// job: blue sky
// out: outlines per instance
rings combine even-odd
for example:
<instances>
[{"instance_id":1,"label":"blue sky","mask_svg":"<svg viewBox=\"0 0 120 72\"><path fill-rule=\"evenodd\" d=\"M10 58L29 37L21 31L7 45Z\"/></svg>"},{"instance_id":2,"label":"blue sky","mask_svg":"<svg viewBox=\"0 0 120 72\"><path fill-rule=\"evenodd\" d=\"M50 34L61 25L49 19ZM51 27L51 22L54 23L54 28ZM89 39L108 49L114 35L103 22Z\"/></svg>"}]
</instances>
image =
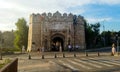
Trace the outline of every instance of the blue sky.
<instances>
[{"instance_id":1,"label":"blue sky","mask_svg":"<svg viewBox=\"0 0 120 72\"><path fill-rule=\"evenodd\" d=\"M28 25L29 23L29 15L33 13L41 13L46 12L46 13L50 12L53 13L57 11L59 11L61 13L71 13L84 16L88 23L94 23L99 22L101 23L101 27L100 30L103 31L103 25L105 26L105 30L108 31L108 30L112 31L120 31L120 0L49 0L51 1L47 0L0 0L0 30L5 31L14 29L13 30L17 29L16 28L15 23L16 23L18 18L24 17L27 21Z\"/></svg>"},{"instance_id":2,"label":"blue sky","mask_svg":"<svg viewBox=\"0 0 120 72\"><path fill-rule=\"evenodd\" d=\"M96 22L100 22L101 24L101 30L103 30L103 26L104 24L105 30L107 30L120 31L120 5L111 5L101 4L103 5L99 4L101 5L97 4L91 4L93 5L90 4L84 7L88 10L81 15L85 16L87 18L92 17L97 21ZM90 22L93 23L96 21L94 21L92 21L94 22Z\"/></svg>"}]
</instances>

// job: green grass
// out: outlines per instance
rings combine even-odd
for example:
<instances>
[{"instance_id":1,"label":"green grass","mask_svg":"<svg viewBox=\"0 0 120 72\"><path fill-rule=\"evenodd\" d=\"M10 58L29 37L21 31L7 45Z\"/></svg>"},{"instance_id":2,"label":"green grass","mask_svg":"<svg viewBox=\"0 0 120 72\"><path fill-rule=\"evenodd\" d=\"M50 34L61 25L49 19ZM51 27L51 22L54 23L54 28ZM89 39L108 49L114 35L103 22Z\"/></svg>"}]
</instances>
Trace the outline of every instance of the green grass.
<instances>
[{"instance_id":1,"label":"green grass","mask_svg":"<svg viewBox=\"0 0 120 72\"><path fill-rule=\"evenodd\" d=\"M14 48L3 48L2 51L6 52L11 51L9 52L20 51L20 49Z\"/></svg>"},{"instance_id":2,"label":"green grass","mask_svg":"<svg viewBox=\"0 0 120 72\"><path fill-rule=\"evenodd\" d=\"M0 68L2 68L5 64L3 62L1 65L0 63Z\"/></svg>"},{"instance_id":3,"label":"green grass","mask_svg":"<svg viewBox=\"0 0 120 72\"><path fill-rule=\"evenodd\" d=\"M11 60L9 59L5 59L5 61L4 59L2 63L0 63L0 68L1 68L5 65L11 62Z\"/></svg>"}]
</instances>

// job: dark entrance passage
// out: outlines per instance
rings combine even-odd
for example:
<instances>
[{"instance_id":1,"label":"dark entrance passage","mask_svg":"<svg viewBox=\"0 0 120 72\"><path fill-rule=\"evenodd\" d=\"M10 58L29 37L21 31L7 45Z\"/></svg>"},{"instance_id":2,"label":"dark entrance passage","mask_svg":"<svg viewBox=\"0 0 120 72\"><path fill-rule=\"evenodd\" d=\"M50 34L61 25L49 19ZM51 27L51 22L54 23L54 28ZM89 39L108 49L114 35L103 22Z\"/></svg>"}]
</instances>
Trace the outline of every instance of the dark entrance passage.
<instances>
[{"instance_id":1,"label":"dark entrance passage","mask_svg":"<svg viewBox=\"0 0 120 72\"><path fill-rule=\"evenodd\" d=\"M51 49L53 51L63 51L64 47L63 49L64 45L64 42L62 38L58 37L54 37L52 40Z\"/></svg>"}]
</instances>

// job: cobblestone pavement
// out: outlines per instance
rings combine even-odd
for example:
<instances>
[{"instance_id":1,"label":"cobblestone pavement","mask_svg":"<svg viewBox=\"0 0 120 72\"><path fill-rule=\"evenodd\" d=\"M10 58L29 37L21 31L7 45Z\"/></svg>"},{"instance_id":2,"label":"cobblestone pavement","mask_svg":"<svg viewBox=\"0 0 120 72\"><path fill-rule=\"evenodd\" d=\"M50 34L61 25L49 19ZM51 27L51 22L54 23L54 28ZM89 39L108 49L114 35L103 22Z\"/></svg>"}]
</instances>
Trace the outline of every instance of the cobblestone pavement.
<instances>
[{"instance_id":1,"label":"cobblestone pavement","mask_svg":"<svg viewBox=\"0 0 120 72\"><path fill-rule=\"evenodd\" d=\"M54 53L49 53L45 54L45 59L41 59L42 54L34 53L32 54L31 55L31 59L29 60L28 54L24 54L15 56L13 57L17 57L19 58L18 65L18 72L120 72L120 56L97 56L96 53L94 53L90 55L87 58L84 54L80 53L80 56L78 53L76 58L75 56L74 58L74 53L66 53L65 58L63 58L63 54L61 53L57 54L57 58L54 58Z\"/></svg>"}]
</instances>

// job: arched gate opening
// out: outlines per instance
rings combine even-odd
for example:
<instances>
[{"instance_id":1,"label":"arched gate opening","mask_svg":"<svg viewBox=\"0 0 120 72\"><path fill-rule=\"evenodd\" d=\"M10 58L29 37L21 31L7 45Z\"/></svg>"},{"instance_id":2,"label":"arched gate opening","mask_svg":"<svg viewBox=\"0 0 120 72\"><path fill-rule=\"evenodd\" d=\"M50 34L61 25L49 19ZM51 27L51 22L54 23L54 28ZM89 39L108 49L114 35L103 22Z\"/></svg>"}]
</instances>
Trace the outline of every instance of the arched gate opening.
<instances>
[{"instance_id":1,"label":"arched gate opening","mask_svg":"<svg viewBox=\"0 0 120 72\"><path fill-rule=\"evenodd\" d=\"M64 36L60 34L56 34L52 36L51 39L51 51L63 51L64 49Z\"/></svg>"}]
</instances>

